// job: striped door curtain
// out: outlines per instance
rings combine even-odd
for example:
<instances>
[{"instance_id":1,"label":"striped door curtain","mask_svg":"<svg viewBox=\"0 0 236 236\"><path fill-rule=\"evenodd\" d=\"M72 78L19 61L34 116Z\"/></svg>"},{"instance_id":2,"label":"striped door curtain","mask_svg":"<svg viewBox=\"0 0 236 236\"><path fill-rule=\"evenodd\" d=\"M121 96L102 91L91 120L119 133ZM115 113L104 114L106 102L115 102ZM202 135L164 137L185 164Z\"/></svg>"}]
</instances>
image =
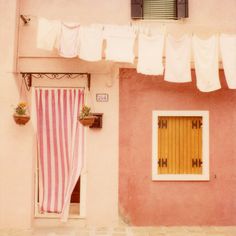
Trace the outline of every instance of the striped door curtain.
<instances>
[{"instance_id":1,"label":"striped door curtain","mask_svg":"<svg viewBox=\"0 0 236 236\"><path fill-rule=\"evenodd\" d=\"M82 125L77 120L78 115L84 102L84 92L82 89L74 88L70 89L60 88L51 89L45 88L35 88L35 95L37 130L38 158L39 168L39 205L41 213L57 213L61 215L62 219L67 220L69 212L70 198L75 185L80 175L83 164L84 148L84 130Z\"/></svg>"}]
</instances>

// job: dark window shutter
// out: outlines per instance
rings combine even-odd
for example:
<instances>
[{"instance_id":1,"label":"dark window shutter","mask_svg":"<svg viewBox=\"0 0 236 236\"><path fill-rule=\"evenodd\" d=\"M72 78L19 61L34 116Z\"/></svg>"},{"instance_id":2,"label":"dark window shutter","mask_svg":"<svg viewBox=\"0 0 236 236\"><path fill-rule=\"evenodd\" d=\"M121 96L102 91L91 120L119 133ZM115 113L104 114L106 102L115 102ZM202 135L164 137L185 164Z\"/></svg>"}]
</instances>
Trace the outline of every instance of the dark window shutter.
<instances>
[{"instance_id":1,"label":"dark window shutter","mask_svg":"<svg viewBox=\"0 0 236 236\"><path fill-rule=\"evenodd\" d=\"M186 18L188 17L188 0L177 0L177 19Z\"/></svg>"},{"instance_id":2,"label":"dark window shutter","mask_svg":"<svg viewBox=\"0 0 236 236\"><path fill-rule=\"evenodd\" d=\"M131 18L134 19L142 19L143 17L143 0L131 0Z\"/></svg>"},{"instance_id":3,"label":"dark window shutter","mask_svg":"<svg viewBox=\"0 0 236 236\"><path fill-rule=\"evenodd\" d=\"M163 20L167 20L176 19L176 1L178 0L144 0L143 7L143 18L146 19Z\"/></svg>"}]
</instances>

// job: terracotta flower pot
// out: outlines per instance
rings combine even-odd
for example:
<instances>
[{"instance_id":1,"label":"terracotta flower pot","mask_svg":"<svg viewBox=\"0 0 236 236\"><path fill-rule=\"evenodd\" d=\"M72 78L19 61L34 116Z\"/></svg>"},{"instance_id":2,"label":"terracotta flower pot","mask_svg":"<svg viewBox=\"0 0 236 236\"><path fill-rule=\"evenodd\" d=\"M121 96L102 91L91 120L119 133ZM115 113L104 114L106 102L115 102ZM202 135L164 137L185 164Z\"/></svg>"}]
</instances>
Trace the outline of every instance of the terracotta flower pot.
<instances>
[{"instance_id":1,"label":"terracotta flower pot","mask_svg":"<svg viewBox=\"0 0 236 236\"><path fill-rule=\"evenodd\" d=\"M86 116L88 117L80 118L79 117L79 121L82 125L86 126L90 126L93 125L94 122L96 118L96 116Z\"/></svg>"},{"instance_id":2,"label":"terracotta flower pot","mask_svg":"<svg viewBox=\"0 0 236 236\"><path fill-rule=\"evenodd\" d=\"M30 116L28 115L22 115L14 114L13 117L16 123L17 124L21 125L25 125L30 119Z\"/></svg>"}]
</instances>

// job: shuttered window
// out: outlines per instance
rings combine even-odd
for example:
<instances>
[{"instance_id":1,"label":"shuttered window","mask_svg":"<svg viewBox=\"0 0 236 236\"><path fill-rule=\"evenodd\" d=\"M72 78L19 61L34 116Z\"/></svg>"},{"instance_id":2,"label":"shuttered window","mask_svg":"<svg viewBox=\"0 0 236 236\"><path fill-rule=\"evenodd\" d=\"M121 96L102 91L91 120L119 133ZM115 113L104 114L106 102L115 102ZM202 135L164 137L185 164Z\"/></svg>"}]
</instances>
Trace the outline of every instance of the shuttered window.
<instances>
[{"instance_id":1,"label":"shuttered window","mask_svg":"<svg viewBox=\"0 0 236 236\"><path fill-rule=\"evenodd\" d=\"M154 179L166 180L170 179L175 180L201 180L209 178L208 167L208 139L207 141L208 133L208 116L206 112L186 112L190 115L182 115L181 112L172 112L175 114L180 113L180 115L166 115L162 112L158 116L154 111L153 120L154 124L153 129L153 156L153 171Z\"/></svg>"},{"instance_id":2,"label":"shuttered window","mask_svg":"<svg viewBox=\"0 0 236 236\"><path fill-rule=\"evenodd\" d=\"M176 1L174 0L145 0L143 4L143 15L144 19L176 19Z\"/></svg>"},{"instance_id":3,"label":"shuttered window","mask_svg":"<svg viewBox=\"0 0 236 236\"><path fill-rule=\"evenodd\" d=\"M188 17L188 0L131 0L131 18L134 19L155 20L174 20Z\"/></svg>"},{"instance_id":4,"label":"shuttered window","mask_svg":"<svg viewBox=\"0 0 236 236\"><path fill-rule=\"evenodd\" d=\"M202 174L202 117L170 117L160 116L158 119L158 159L158 172L161 174Z\"/></svg>"}]
</instances>

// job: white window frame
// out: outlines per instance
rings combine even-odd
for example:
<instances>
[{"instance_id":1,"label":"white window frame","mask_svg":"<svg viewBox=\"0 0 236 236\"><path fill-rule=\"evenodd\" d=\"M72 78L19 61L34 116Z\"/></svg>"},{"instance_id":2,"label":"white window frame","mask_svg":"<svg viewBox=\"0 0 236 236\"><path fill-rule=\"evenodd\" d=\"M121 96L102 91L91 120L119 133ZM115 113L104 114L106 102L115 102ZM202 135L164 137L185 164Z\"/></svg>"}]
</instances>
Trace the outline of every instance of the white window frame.
<instances>
[{"instance_id":1,"label":"white window frame","mask_svg":"<svg viewBox=\"0 0 236 236\"><path fill-rule=\"evenodd\" d=\"M153 111L152 114L152 180L155 181L210 181L209 174L209 111L178 111ZM203 163L202 174L159 174L158 171L158 134L157 136L158 128L158 116L187 116L185 117L192 116L202 116L202 157Z\"/></svg>"}]
</instances>

